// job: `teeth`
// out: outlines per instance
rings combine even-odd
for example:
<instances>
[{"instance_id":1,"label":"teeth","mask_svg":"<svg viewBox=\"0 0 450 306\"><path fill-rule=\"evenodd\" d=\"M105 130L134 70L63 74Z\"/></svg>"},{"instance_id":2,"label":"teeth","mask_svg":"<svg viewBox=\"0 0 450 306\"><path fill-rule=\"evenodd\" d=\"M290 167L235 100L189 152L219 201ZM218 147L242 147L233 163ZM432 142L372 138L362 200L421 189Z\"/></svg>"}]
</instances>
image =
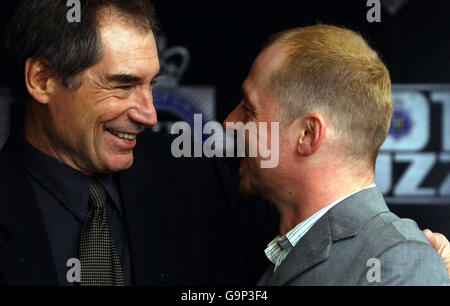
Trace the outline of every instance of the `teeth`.
<instances>
[{"instance_id":1,"label":"teeth","mask_svg":"<svg viewBox=\"0 0 450 306\"><path fill-rule=\"evenodd\" d=\"M120 132L112 131L114 130L109 130L111 133L120 138L130 140L134 140L136 137L136 135L129 134Z\"/></svg>"}]
</instances>

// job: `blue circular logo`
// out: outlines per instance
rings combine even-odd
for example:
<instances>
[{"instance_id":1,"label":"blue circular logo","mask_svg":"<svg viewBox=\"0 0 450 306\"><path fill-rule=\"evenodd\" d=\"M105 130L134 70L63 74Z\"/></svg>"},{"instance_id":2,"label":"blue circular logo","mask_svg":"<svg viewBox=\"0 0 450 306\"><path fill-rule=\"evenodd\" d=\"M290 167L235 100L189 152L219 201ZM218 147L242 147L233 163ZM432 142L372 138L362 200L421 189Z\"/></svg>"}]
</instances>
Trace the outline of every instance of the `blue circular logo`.
<instances>
[{"instance_id":1,"label":"blue circular logo","mask_svg":"<svg viewBox=\"0 0 450 306\"><path fill-rule=\"evenodd\" d=\"M391 127L390 125L389 135L393 135L392 136L397 139L402 137L406 135L411 131L412 125L411 115L406 110L402 109L394 109L391 121Z\"/></svg>"}]
</instances>

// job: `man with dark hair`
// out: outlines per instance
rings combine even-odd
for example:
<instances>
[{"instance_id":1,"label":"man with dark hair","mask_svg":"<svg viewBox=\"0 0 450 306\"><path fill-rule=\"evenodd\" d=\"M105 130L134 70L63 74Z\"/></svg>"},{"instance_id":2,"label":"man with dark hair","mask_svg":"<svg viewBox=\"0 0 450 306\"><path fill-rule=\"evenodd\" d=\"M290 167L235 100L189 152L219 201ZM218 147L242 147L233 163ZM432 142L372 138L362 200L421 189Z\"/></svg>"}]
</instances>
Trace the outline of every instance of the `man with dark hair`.
<instances>
[{"instance_id":1,"label":"man with dark hair","mask_svg":"<svg viewBox=\"0 0 450 306\"><path fill-rule=\"evenodd\" d=\"M152 84L161 71L153 31L156 22L153 7L145 0L123 0L81 1L81 22L68 22L66 1L52 0L25 0L13 18L6 37L11 62L13 94L24 104L24 127L13 131L0 155L0 282L12 285L201 285L254 284L261 271L262 257L250 253L263 248L255 239L244 242L244 238L253 232L243 230L242 208L231 191L228 177L221 164L208 160L177 160L170 155L170 141L163 135L143 133L145 127L156 124L157 118L152 99Z\"/></svg>"},{"instance_id":2,"label":"man with dark hair","mask_svg":"<svg viewBox=\"0 0 450 306\"><path fill-rule=\"evenodd\" d=\"M98 32L101 20L97 17L102 14L102 10L114 10L120 20L143 33L154 30L157 23L153 6L147 1L126 1L122 0L96 1L80 1L80 15L82 15L82 22L70 22L67 16L68 8L65 1L24 1L15 14L6 34L6 47L9 52L11 63L11 77L13 93L20 101L29 96L23 78L23 68L27 59L31 57L45 59L53 74L61 79L62 83L68 88L75 89L80 85L76 78L80 72L100 61L102 57L102 42Z\"/></svg>"}]
</instances>

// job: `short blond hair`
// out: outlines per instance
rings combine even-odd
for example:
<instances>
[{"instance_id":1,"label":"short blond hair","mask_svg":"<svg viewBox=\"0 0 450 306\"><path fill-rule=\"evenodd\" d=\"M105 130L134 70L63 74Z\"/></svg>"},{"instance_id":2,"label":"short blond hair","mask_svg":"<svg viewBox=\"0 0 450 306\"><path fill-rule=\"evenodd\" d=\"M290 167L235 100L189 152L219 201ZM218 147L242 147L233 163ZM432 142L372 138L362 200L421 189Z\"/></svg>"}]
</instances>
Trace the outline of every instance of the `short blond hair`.
<instances>
[{"instance_id":1,"label":"short blond hair","mask_svg":"<svg viewBox=\"0 0 450 306\"><path fill-rule=\"evenodd\" d=\"M287 47L287 54L280 68L271 75L269 87L280 101L280 114L282 123L292 122L297 118L311 112L322 112L337 132L339 142L343 144L349 155L363 161L369 158L374 167L377 154L389 131L392 110L391 83L388 71L378 55L359 34L348 29L334 26L318 24L313 26L292 29L278 33L270 38L267 45L280 43Z\"/></svg>"}]
</instances>

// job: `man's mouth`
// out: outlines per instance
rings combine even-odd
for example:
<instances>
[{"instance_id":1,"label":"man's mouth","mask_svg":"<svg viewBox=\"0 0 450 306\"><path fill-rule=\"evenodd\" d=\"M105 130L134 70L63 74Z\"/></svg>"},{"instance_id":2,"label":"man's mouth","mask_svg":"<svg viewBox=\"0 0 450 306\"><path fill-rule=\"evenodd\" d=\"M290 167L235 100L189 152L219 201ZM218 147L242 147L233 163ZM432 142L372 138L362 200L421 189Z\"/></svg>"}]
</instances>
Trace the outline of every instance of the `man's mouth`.
<instances>
[{"instance_id":1,"label":"man's mouth","mask_svg":"<svg viewBox=\"0 0 450 306\"><path fill-rule=\"evenodd\" d=\"M135 140L137 136L137 134L133 134L125 132L118 131L109 129L106 129L108 132L119 138L126 140Z\"/></svg>"}]
</instances>

